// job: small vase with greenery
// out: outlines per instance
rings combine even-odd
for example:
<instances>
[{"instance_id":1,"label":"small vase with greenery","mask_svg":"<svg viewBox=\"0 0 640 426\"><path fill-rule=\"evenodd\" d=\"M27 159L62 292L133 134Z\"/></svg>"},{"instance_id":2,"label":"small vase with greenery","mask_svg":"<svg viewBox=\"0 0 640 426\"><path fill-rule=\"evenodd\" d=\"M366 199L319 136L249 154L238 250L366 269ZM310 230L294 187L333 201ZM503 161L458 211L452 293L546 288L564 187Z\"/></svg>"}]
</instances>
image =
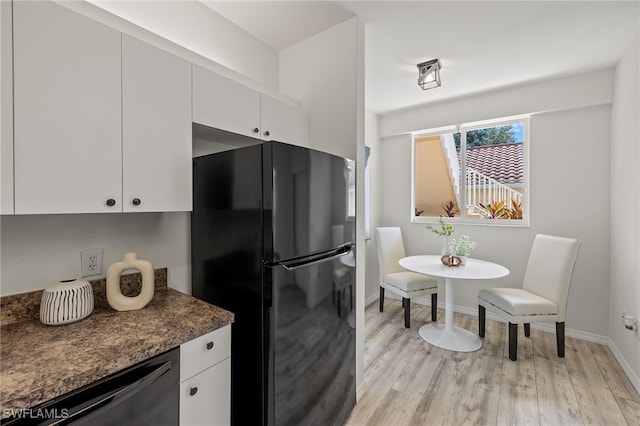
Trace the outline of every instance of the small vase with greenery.
<instances>
[{"instance_id":1,"label":"small vase with greenery","mask_svg":"<svg viewBox=\"0 0 640 426\"><path fill-rule=\"evenodd\" d=\"M435 227L431 225L426 225L426 229L427 229L439 236L445 237L445 239L442 250L442 255L446 255L450 254L449 252L450 246L449 242L449 238L455 231L454 227L450 224L445 223L440 217L439 223L440 227Z\"/></svg>"},{"instance_id":2,"label":"small vase with greenery","mask_svg":"<svg viewBox=\"0 0 640 426\"><path fill-rule=\"evenodd\" d=\"M462 260L462 264L466 263L466 258L471 251L475 249L476 245L476 242L470 240L467 235L462 235L458 240L454 239L451 239L450 244L450 253L461 258Z\"/></svg>"}]
</instances>

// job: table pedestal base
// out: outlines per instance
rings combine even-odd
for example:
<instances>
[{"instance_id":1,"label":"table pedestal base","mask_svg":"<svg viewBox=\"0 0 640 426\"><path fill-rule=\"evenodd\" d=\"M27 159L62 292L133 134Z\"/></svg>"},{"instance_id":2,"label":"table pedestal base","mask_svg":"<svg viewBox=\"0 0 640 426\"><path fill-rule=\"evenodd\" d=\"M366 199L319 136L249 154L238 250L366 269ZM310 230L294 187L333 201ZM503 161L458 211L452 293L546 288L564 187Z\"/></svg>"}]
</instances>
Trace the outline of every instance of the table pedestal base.
<instances>
[{"instance_id":1,"label":"table pedestal base","mask_svg":"<svg viewBox=\"0 0 640 426\"><path fill-rule=\"evenodd\" d=\"M419 328L419 334L424 340L433 345L443 349L459 352L471 352L479 350L482 346L482 340L475 334L465 329L454 326L450 329L446 329L445 326L434 323L429 323Z\"/></svg>"}]
</instances>

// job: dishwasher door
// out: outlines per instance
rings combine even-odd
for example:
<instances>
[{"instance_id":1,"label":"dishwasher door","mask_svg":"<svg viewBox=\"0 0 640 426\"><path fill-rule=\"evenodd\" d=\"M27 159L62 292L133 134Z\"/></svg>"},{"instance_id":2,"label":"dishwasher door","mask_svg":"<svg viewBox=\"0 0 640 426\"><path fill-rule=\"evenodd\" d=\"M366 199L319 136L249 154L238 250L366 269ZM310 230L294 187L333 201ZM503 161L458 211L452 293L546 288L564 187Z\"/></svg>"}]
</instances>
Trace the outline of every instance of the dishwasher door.
<instances>
[{"instance_id":1,"label":"dishwasher door","mask_svg":"<svg viewBox=\"0 0 640 426\"><path fill-rule=\"evenodd\" d=\"M170 425L179 425L179 350L176 348L135 365L91 384L20 413L16 417L2 420L2 424L21 425Z\"/></svg>"}]
</instances>

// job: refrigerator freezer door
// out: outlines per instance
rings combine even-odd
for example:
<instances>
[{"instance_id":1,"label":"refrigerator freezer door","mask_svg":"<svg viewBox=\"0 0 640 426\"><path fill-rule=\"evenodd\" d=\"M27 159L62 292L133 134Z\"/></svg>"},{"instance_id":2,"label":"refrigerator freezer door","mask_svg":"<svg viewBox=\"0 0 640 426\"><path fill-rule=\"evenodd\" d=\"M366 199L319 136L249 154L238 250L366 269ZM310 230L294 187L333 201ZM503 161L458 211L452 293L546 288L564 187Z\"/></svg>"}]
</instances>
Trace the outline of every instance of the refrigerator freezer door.
<instances>
[{"instance_id":1,"label":"refrigerator freezer door","mask_svg":"<svg viewBox=\"0 0 640 426\"><path fill-rule=\"evenodd\" d=\"M341 157L310 149L276 142L268 142L263 145L263 196L265 212L264 223L264 235L265 261L274 262L326 251L354 241L354 218L350 216L354 181L349 161ZM333 239L334 235L339 235L339 239Z\"/></svg>"}]
</instances>

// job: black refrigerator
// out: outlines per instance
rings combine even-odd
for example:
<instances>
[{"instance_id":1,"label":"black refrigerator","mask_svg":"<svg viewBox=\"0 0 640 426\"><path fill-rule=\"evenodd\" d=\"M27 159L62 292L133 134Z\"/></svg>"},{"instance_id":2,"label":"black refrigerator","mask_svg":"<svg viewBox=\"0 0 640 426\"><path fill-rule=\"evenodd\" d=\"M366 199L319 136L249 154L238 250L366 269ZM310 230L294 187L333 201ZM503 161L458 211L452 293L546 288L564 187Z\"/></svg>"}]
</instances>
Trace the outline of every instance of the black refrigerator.
<instances>
[{"instance_id":1,"label":"black refrigerator","mask_svg":"<svg viewBox=\"0 0 640 426\"><path fill-rule=\"evenodd\" d=\"M195 158L193 162L193 210L191 218L192 295L233 312L236 318L232 326L232 424L245 426L258 425L343 425L355 404L355 318L352 298L355 294L355 269L349 266L350 281L338 288L335 283L336 269L342 269L341 256L353 256L355 228L355 193L354 162L324 152L277 142L264 142L259 144Z\"/></svg>"}]
</instances>

